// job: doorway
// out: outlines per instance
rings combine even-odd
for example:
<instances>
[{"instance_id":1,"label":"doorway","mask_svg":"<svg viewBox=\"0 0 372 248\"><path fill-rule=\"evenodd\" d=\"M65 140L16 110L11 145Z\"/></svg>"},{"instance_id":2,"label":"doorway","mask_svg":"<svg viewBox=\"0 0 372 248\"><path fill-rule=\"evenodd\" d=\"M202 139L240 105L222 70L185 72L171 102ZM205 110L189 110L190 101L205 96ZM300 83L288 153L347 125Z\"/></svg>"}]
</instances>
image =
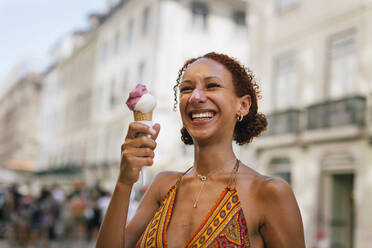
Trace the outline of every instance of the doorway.
<instances>
[{"instance_id":1,"label":"doorway","mask_svg":"<svg viewBox=\"0 0 372 248\"><path fill-rule=\"evenodd\" d=\"M355 227L354 226L355 218L354 214L355 210L353 193L354 189L354 174L351 172L338 173L333 171L333 172L327 171L322 176L320 191L320 194L318 228L318 242L323 242L328 245L323 247L338 248L353 248Z\"/></svg>"},{"instance_id":2,"label":"doorway","mask_svg":"<svg viewBox=\"0 0 372 248\"><path fill-rule=\"evenodd\" d=\"M332 195L330 199L331 203L331 217L328 223L329 225L329 229L331 248L353 248L354 230L354 199L353 195L354 183L354 174L334 174L330 175L331 183L331 189Z\"/></svg>"}]
</instances>

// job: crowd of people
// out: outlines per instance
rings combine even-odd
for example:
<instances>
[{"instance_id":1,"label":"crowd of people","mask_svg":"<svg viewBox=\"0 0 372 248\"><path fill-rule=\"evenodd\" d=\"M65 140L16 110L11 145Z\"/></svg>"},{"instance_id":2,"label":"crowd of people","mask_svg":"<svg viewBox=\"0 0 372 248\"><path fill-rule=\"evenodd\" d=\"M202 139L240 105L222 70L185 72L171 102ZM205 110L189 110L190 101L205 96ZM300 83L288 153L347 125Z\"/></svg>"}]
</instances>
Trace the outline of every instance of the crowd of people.
<instances>
[{"instance_id":1,"label":"crowd of people","mask_svg":"<svg viewBox=\"0 0 372 248\"><path fill-rule=\"evenodd\" d=\"M87 188L80 184L76 184L71 192L64 191L61 187L55 186L43 188L37 196L19 191L19 185L4 186L0 187L0 241L6 242L12 247L49 247L52 240L79 240L88 242L94 242L107 207L110 200L110 195L99 187Z\"/></svg>"}]
</instances>

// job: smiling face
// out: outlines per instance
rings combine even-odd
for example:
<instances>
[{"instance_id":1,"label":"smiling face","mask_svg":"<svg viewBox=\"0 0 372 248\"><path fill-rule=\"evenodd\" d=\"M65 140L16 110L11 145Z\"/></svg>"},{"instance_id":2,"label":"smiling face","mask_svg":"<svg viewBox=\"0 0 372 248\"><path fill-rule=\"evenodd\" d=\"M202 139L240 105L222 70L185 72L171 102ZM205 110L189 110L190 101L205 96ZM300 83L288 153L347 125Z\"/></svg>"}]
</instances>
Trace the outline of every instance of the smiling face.
<instances>
[{"instance_id":1,"label":"smiling face","mask_svg":"<svg viewBox=\"0 0 372 248\"><path fill-rule=\"evenodd\" d=\"M183 123L185 127L193 138L194 144L204 142L227 140L232 141L233 133L236 121L236 116L239 111L243 114L247 114L241 111L242 105L242 99L236 96L231 73L221 64L211 59L201 58L188 66L184 73L180 86L180 101L179 106Z\"/></svg>"}]
</instances>

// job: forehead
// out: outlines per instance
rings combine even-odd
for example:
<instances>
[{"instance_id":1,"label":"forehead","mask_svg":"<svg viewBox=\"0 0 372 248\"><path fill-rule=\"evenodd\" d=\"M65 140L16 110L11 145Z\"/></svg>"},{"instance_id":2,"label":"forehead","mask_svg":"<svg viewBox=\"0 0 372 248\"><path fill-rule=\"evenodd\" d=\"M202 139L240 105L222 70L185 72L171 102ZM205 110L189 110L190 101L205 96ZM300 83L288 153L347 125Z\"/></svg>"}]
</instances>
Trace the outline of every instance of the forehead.
<instances>
[{"instance_id":1,"label":"forehead","mask_svg":"<svg viewBox=\"0 0 372 248\"><path fill-rule=\"evenodd\" d=\"M232 78L230 71L224 66L221 64L211 59L205 58L201 58L194 62L189 65L185 71L183 77L183 79L191 79L194 77L198 77L202 78L209 77L218 77L222 79L229 80L233 79Z\"/></svg>"}]
</instances>

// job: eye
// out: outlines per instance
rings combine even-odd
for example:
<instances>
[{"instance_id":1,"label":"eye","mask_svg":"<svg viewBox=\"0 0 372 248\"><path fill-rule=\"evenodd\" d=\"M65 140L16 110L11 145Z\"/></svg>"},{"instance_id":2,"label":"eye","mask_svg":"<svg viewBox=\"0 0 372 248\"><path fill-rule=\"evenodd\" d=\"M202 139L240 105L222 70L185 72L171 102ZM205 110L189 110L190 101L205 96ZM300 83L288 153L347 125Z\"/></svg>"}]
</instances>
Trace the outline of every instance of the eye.
<instances>
[{"instance_id":1,"label":"eye","mask_svg":"<svg viewBox=\"0 0 372 248\"><path fill-rule=\"evenodd\" d=\"M221 86L217 83L208 83L207 86L208 89L213 88L218 88Z\"/></svg>"},{"instance_id":2,"label":"eye","mask_svg":"<svg viewBox=\"0 0 372 248\"><path fill-rule=\"evenodd\" d=\"M184 86L180 88L180 92L182 93L186 93L187 92L192 91L192 87L188 86Z\"/></svg>"}]
</instances>

